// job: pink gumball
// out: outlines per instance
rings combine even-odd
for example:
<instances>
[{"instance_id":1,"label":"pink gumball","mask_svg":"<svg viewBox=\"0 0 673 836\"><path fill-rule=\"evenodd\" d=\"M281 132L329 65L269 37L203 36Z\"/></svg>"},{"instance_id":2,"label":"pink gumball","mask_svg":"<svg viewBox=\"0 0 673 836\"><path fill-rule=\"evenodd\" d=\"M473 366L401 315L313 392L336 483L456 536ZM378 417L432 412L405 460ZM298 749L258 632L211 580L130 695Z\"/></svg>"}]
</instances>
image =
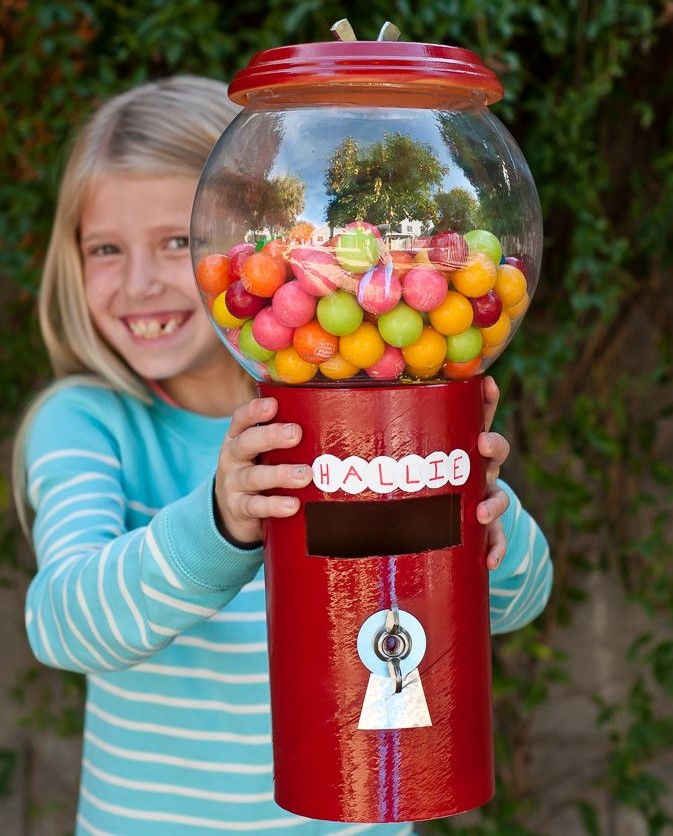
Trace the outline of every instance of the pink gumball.
<instances>
[{"instance_id":1,"label":"pink gumball","mask_svg":"<svg viewBox=\"0 0 673 836\"><path fill-rule=\"evenodd\" d=\"M325 296L337 289L341 283L344 271L332 253L323 248L296 247L292 250L290 256L290 262L293 272L304 291L313 296Z\"/></svg>"},{"instance_id":2,"label":"pink gumball","mask_svg":"<svg viewBox=\"0 0 673 836\"><path fill-rule=\"evenodd\" d=\"M265 307L255 317L252 323L252 335L259 345L271 351L276 351L284 349L291 345L294 329L282 324L277 318L272 307Z\"/></svg>"},{"instance_id":3,"label":"pink gumball","mask_svg":"<svg viewBox=\"0 0 673 836\"><path fill-rule=\"evenodd\" d=\"M386 345L384 353L381 359L375 364L365 369L365 371L371 378L383 380L391 380L399 378L403 373L405 366L405 361L401 350L390 345Z\"/></svg>"},{"instance_id":4,"label":"pink gumball","mask_svg":"<svg viewBox=\"0 0 673 836\"><path fill-rule=\"evenodd\" d=\"M441 271L426 267L420 267L409 270L402 280L402 295L405 302L411 307L420 312L426 312L431 311L440 306L448 294L448 282Z\"/></svg>"},{"instance_id":5,"label":"pink gumball","mask_svg":"<svg viewBox=\"0 0 673 836\"><path fill-rule=\"evenodd\" d=\"M314 318L317 301L317 297L305 292L298 280L288 282L282 285L275 293L272 300L272 309L279 322L288 327L295 328L308 323Z\"/></svg>"},{"instance_id":6,"label":"pink gumball","mask_svg":"<svg viewBox=\"0 0 673 836\"><path fill-rule=\"evenodd\" d=\"M367 272L360 281L357 293L358 300L362 308L368 312L376 315L388 312L394 308L400 300L402 293L402 287L399 280L393 273L391 264L386 278L386 267L377 267Z\"/></svg>"}]
</instances>

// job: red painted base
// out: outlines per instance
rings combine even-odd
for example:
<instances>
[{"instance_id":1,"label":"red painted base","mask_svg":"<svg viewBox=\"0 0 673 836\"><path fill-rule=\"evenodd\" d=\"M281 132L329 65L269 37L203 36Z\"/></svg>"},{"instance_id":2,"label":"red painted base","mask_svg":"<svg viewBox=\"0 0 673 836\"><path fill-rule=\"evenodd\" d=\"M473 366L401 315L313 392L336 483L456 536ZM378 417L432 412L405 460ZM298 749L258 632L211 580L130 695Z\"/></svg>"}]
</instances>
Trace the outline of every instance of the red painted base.
<instances>
[{"instance_id":1,"label":"red painted base","mask_svg":"<svg viewBox=\"0 0 673 836\"><path fill-rule=\"evenodd\" d=\"M290 519L269 521L264 529L276 802L287 810L312 818L353 822L395 822L439 818L481 806L494 791L491 704L490 646L485 531L476 521L476 507L485 491L484 464L475 447L483 422L482 383L479 379L427 386L394 386L366 390L297 388L260 384L261 394L279 399L278 420L299 422L303 430L302 442L295 450L269 453L262 458L268 463L295 462L313 464L319 456L335 456L315 462L314 483L300 493L302 510ZM358 651L357 640L362 625L372 614L395 607L419 620L428 644L418 667L431 725L406 728L357 728L371 675Z\"/></svg>"}]
</instances>

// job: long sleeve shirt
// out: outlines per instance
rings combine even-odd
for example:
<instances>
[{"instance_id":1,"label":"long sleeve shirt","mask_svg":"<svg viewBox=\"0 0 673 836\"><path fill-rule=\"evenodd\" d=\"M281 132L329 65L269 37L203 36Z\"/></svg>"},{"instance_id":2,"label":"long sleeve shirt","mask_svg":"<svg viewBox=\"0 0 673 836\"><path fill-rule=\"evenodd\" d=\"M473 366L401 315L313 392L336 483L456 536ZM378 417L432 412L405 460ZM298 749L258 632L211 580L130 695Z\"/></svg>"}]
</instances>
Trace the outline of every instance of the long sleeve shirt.
<instances>
[{"instance_id":1,"label":"long sleeve shirt","mask_svg":"<svg viewBox=\"0 0 673 836\"><path fill-rule=\"evenodd\" d=\"M87 697L77 834L132 836L270 832L319 836L369 834L410 835L411 825L340 824L303 819L279 808L273 800L269 688L262 552L233 547L218 532L212 506L213 467L230 419L214 419L179 409L156 398L149 406L130 396L95 386L63 387L45 400L32 421L26 443L28 495L36 514L33 534L39 569L28 592L26 618L29 640L36 656L45 664L87 674ZM548 549L539 529L510 491L512 503L504 518L510 557L491 576L491 620L494 633L514 629L532 620L544 607L552 580Z\"/></svg>"}]
</instances>

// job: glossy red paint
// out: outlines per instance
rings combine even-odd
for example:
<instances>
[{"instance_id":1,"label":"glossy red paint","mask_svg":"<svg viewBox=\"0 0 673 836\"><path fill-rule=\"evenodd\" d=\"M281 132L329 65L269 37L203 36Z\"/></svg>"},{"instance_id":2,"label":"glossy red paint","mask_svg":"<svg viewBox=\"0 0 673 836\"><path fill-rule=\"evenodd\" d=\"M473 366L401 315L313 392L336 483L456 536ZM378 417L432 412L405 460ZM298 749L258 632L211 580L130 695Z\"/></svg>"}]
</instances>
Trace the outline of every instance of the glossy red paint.
<instances>
[{"instance_id":1,"label":"glossy red paint","mask_svg":"<svg viewBox=\"0 0 673 836\"><path fill-rule=\"evenodd\" d=\"M359 494L323 493L313 484L298 493L303 507L293 518L266 522L265 553L271 679L275 791L277 804L295 813L317 819L358 822L414 821L442 817L478 807L488 801L494 791L488 581L485 563L485 529L476 522L476 506L485 493L484 464L475 447L483 423L482 378L423 386L403 385L368 389L304 388L259 384L261 394L279 399L278 421L297 421L303 428L302 443L293 450L265 454L264 462L310 462L328 452L342 459L355 454L367 460L384 455L395 459L460 448L470 453L471 473L465 485L378 494L368 489ZM383 554L357 558L328 558L307 555L306 502L395 503L395 510L404 519L406 501L442 493L462 494L461 545L400 555ZM358 630L370 615L395 605L416 617L424 627L428 646L419 668L432 725L420 728L362 730L357 727L370 674L357 652ZM428 532L418 531L420 544Z\"/></svg>"}]
</instances>

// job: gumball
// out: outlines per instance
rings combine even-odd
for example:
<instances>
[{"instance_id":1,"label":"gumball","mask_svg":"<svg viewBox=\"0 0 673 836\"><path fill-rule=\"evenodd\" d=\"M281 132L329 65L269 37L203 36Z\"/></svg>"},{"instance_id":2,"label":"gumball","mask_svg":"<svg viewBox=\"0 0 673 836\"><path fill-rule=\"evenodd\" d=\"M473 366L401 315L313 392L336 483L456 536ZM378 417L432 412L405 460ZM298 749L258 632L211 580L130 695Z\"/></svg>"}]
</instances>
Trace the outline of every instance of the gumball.
<instances>
[{"instance_id":1,"label":"gumball","mask_svg":"<svg viewBox=\"0 0 673 836\"><path fill-rule=\"evenodd\" d=\"M483 347L481 356L485 359L499 356L501 352L505 349L505 342L495 344Z\"/></svg>"},{"instance_id":2,"label":"gumball","mask_svg":"<svg viewBox=\"0 0 673 836\"><path fill-rule=\"evenodd\" d=\"M386 344L383 356L374 364L365 369L366 374L373 379L388 380L398 379L403 373L405 366L405 361L401 349Z\"/></svg>"},{"instance_id":3,"label":"gumball","mask_svg":"<svg viewBox=\"0 0 673 836\"><path fill-rule=\"evenodd\" d=\"M496 323L489 327L480 329L483 340L484 346L493 346L504 342L509 336L511 329L511 321L509 315L504 311L502 311L499 318Z\"/></svg>"},{"instance_id":4,"label":"gumball","mask_svg":"<svg viewBox=\"0 0 673 836\"><path fill-rule=\"evenodd\" d=\"M497 266L496 273L496 280L494 289L501 300L504 308L511 308L520 302L526 294L527 290L526 278L522 271L518 268L510 264L507 263Z\"/></svg>"},{"instance_id":5,"label":"gumball","mask_svg":"<svg viewBox=\"0 0 673 836\"><path fill-rule=\"evenodd\" d=\"M240 318L235 316L228 308L226 302L226 291L218 295L215 299L212 306L211 312L214 320L219 327L229 329L238 328L246 321L247 317Z\"/></svg>"},{"instance_id":6,"label":"gumball","mask_svg":"<svg viewBox=\"0 0 673 836\"><path fill-rule=\"evenodd\" d=\"M272 307L277 318L281 323L290 327L296 327L306 324L314 318L316 307L316 297L309 294L303 289L298 281L292 280L282 285L275 293L272 300Z\"/></svg>"},{"instance_id":7,"label":"gumball","mask_svg":"<svg viewBox=\"0 0 673 836\"><path fill-rule=\"evenodd\" d=\"M274 359L276 373L280 381L287 384L300 384L308 382L317 374L318 369L318 365L310 363L301 358L297 352L292 346L277 352Z\"/></svg>"},{"instance_id":8,"label":"gumball","mask_svg":"<svg viewBox=\"0 0 673 836\"><path fill-rule=\"evenodd\" d=\"M244 287L240 279L233 282L228 288L225 294L226 305L231 314L244 320L254 316L265 306L265 300L248 292Z\"/></svg>"},{"instance_id":9,"label":"gumball","mask_svg":"<svg viewBox=\"0 0 673 836\"><path fill-rule=\"evenodd\" d=\"M262 250L263 253L270 256L279 261L282 261L285 265L286 279L293 277L292 270L289 260L290 254L290 245L286 242L278 238L266 242Z\"/></svg>"},{"instance_id":10,"label":"gumball","mask_svg":"<svg viewBox=\"0 0 673 836\"><path fill-rule=\"evenodd\" d=\"M389 256L393 266L393 275L400 279L405 275L407 271L413 267L415 263L413 255L407 251L401 250L389 250Z\"/></svg>"},{"instance_id":11,"label":"gumball","mask_svg":"<svg viewBox=\"0 0 673 836\"><path fill-rule=\"evenodd\" d=\"M332 253L326 249L297 247L292 250L290 256L290 262L293 272L304 291L313 296L325 296L338 288L343 277L343 270Z\"/></svg>"},{"instance_id":12,"label":"gumball","mask_svg":"<svg viewBox=\"0 0 673 836\"><path fill-rule=\"evenodd\" d=\"M460 293L450 290L442 304L437 308L429 313L429 320L432 326L440 333L446 335L463 333L472 323L474 312L469 300Z\"/></svg>"},{"instance_id":13,"label":"gumball","mask_svg":"<svg viewBox=\"0 0 673 836\"><path fill-rule=\"evenodd\" d=\"M326 331L316 319L295 329L292 341L293 346L301 358L307 362L315 364L323 363L333 357L337 352L339 343L338 337Z\"/></svg>"},{"instance_id":14,"label":"gumball","mask_svg":"<svg viewBox=\"0 0 673 836\"><path fill-rule=\"evenodd\" d=\"M473 325L483 328L493 325L498 319L502 311L503 303L497 294L493 290L483 296L471 298L470 301L474 312Z\"/></svg>"},{"instance_id":15,"label":"gumball","mask_svg":"<svg viewBox=\"0 0 673 836\"><path fill-rule=\"evenodd\" d=\"M226 333L227 340L230 345L237 349L239 348L240 338L240 326L235 328L227 328L225 333Z\"/></svg>"},{"instance_id":16,"label":"gumball","mask_svg":"<svg viewBox=\"0 0 673 836\"><path fill-rule=\"evenodd\" d=\"M250 254L241 266L241 280L245 289L254 295L264 298L271 298L279 287L285 282L286 276L285 262L278 260L262 252Z\"/></svg>"},{"instance_id":17,"label":"gumball","mask_svg":"<svg viewBox=\"0 0 673 836\"><path fill-rule=\"evenodd\" d=\"M380 255L379 244L375 236L370 231L358 227L338 236L335 247L335 256L342 268L350 272L359 274L364 273L377 263Z\"/></svg>"},{"instance_id":18,"label":"gumball","mask_svg":"<svg viewBox=\"0 0 673 836\"><path fill-rule=\"evenodd\" d=\"M270 379L275 382L282 382L277 372L275 362L275 357L265 363L266 370Z\"/></svg>"},{"instance_id":19,"label":"gumball","mask_svg":"<svg viewBox=\"0 0 673 836\"><path fill-rule=\"evenodd\" d=\"M350 378L356 375L360 369L346 360L337 352L333 357L319 365L320 372L326 377L333 380L341 380Z\"/></svg>"},{"instance_id":20,"label":"gumball","mask_svg":"<svg viewBox=\"0 0 673 836\"><path fill-rule=\"evenodd\" d=\"M195 271L195 275L200 289L205 293L219 294L224 291L228 287L232 280L229 269L230 259L225 255L217 253L213 253L206 256L199 261Z\"/></svg>"},{"instance_id":21,"label":"gumball","mask_svg":"<svg viewBox=\"0 0 673 836\"><path fill-rule=\"evenodd\" d=\"M380 241L383 241L383 237L378 227L373 224L363 220L357 220L346 225L344 229L348 231L355 230L362 230L371 234Z\"/></svg>"},{"instance_id":22,"label":"gumball","mask_svg":"<svg viewBox=\"0 0 673 836\"><path fill-rule=\"evenodd\" d=\"M401 301L392 311L382 314L378 320L378 329L385 342L398 348L402 348L411 344L419 338L423 329L423 319L420 313ZM371 363L364 366L373 365Z\"/></svg>"},{"instance_id":23,"label":"gumball","mask_svg":"<svg viewBox=\"0 0 673 836\"><path fill-rule=\"evenodd\" d=\"M451 280L456 290L468 297L477 297L485 295L494 287L496 280L496 264L487 256L478 252L470 255L467 265L454 271L451 275Z\"/></svg>"},{"instance_id":24,"label":"gumball","mask_svg":"<svg viewBox=\"0 0 673 836\"><path fill-rule=\"evenodd\" d=\"M443 367L443 372L445 377L452 380L465 380L470 378L477 374L480 368L482 361L480 356L478 356L467 362L456 362L447 360Z\"/></svg>"},{"instance_id":25,"label":"gumball","mask_svg":"<svg viewBox=\"0 0 673 836\"><path fill-rule=\"evenodd\" d=\"M255 248L252 244L242 243L234 246L229 249L226 254L230 260L229 269L231 280L241 279L240 270L243 263L249 255L253 253Z\"/></svg>"},{"instance_id":26,"label":"gumball","mask_svg":"<svg viewBox=\"0 0 673 836\"><path fill-rule=\"evenodd\" d=\"M389 268L379 266L367 272L360 281L357 293L358 300L363 309L369 313L377 315L392 310L400 300L402 293L402 287L394 271ZM387 268L390 274L386 277Z\"/></svg>"},{"instance_id":27,"label":"gumball","mask_svg":"<svg viewBox=\"0 0 673 836\"><path fill-rule=\"evenodd\" d=\"M468 245L464 238L460 234L453 232L444 232L433 236L431 240L431 247L428 252L429 260L433 263L452 269L462 266L467 262L468 254Z\"/></svg>"},{"instance_id":28,"label":"gumball","mask_svg":"<svg viewBox=\"0 0 673 836\"><path fill-rule=\"evenodd\" d=\"M413 257L413 261L415 265L421 265L430 266L431 264L428 251L427 249L421 249L415 253Z\"/></svg>"},{"instance_id":29,"label":"gumball","mask_svg":"<svg viewBox=\"0 0 673 836\"><path fill-rule=\"evenodd\" d=\"M252 332L252 320L247 320L241 327L239 339L239 347L241 352L251 359L259 361L263 363L273 358L274 352L263 347L256 340Z\"/></svg>"},{"instance_id":30,"label":"gumball","mask_svg":"<svg viewBox=\"0 0 673 836\"><path fill-rule=\"evenodd\" d=\"M491 231L478 229L480 230L472 230L464 234L464 239L468 246L470 254L480 253L487 256L494 264L498 264L502 257L502 247L498 238Z\"/></svg>"},{"instance_id":31,"label":"gumball","mask_svg":"<svg viewBox=\"0 0 673 836\"><path fill-rule=\"evenodd\" d=\"M341 337L339 341L339 351L343 358L359 368L368 368L378 362L383 356L385 349L385 343L375 325L364 321L355 332Z\"/></svg>"},{"instance_id":32,"label":"gumball","mask_svg":"<svg viewBox=\"0 0 673 836\"><path fill-rule=\"evenodd\" d=\"M262 309L254 318L252 322L252 334L260 346L269 350L275 351L286 348L292 344L294 329L283 324L278 320L271 306Z\"/></svg>"},{"instance_id":33,"label":"gumball","mask_svg":"<svg viewBox=\"0 0 673 836\"><path fill-rule=\"evenodd\" d=\"M410 270L404 277L402 281L402 296L406 304L418 311L427 312L439 307L445 299L448 291L447 281L443 274L437 270L417 267Z\"/></svg>"},{"instance_id":34,"label":"gumball","mask_svg":"<svg viewBox=\"0 0 673 836\"><path fill-rule=\"evenodd\" d=\"M510 255L505 258L505 263L515 267L523 273L527 280L532 274L534 267L534 262L530 255L526 254L521 254L517 255Z\"/></svg>"},{"instance_id":35,"label":"gumball","mask_svg":"<svg viewBox=\"0 0 673 836\"><path fill-rule=\"evenodd\" d=\"M427 380L436 377L442 367L441 363L432 367L423 367L419 368L408 365L406 365L406 373L413 378L423 380Z\"/></svg>"},{"instance_id":36,"label":"gumball","mask_svg":"<svg viewBox=\"0 0 673 836\"><path fill-rule=\"evenodd\" d=\"M441 368L446 358L447 343L446 338L431 326L426 325L417 341L402 349L402 353L407 366L417 369L434 369L433 374Z\"/></svg>"},{"instance_id":37,"label":"gumball","mask_svg":"<svg viewBox=\"0 0 673 836\"><path fill-rule=\"evenodd\" d=\"M363 311L355 297L342 289L322 298L317 302L316 315L318 320L324 329L334 335L341 336L352 333L359 327L363 319Z\"/></svg>"},{"instance_id":38,"label":"gumball","mask_svg":"<svg viewBox=\"0 0 673 836\"><path fill-rule=\"evenodd\" d=\"M456 335L451 335L446 338L447 342L446 359L453 362L458 362L462 363L470 361L479 355L482 349L483 340L480 330L474 327L470 327L465 331Z\"/></svg>"},{"instance_id":39,"label":"gumball","mask_svg":"<svg viewBox=\"0 0 673 836\"><path fill-rule=\"evenodd\" d=\"M506 311L512 321L522 316L526 311L530 302L530 299L527 293L526 293L519 303L513 306L506 308Z\"/></svg>"}]
</instances>

